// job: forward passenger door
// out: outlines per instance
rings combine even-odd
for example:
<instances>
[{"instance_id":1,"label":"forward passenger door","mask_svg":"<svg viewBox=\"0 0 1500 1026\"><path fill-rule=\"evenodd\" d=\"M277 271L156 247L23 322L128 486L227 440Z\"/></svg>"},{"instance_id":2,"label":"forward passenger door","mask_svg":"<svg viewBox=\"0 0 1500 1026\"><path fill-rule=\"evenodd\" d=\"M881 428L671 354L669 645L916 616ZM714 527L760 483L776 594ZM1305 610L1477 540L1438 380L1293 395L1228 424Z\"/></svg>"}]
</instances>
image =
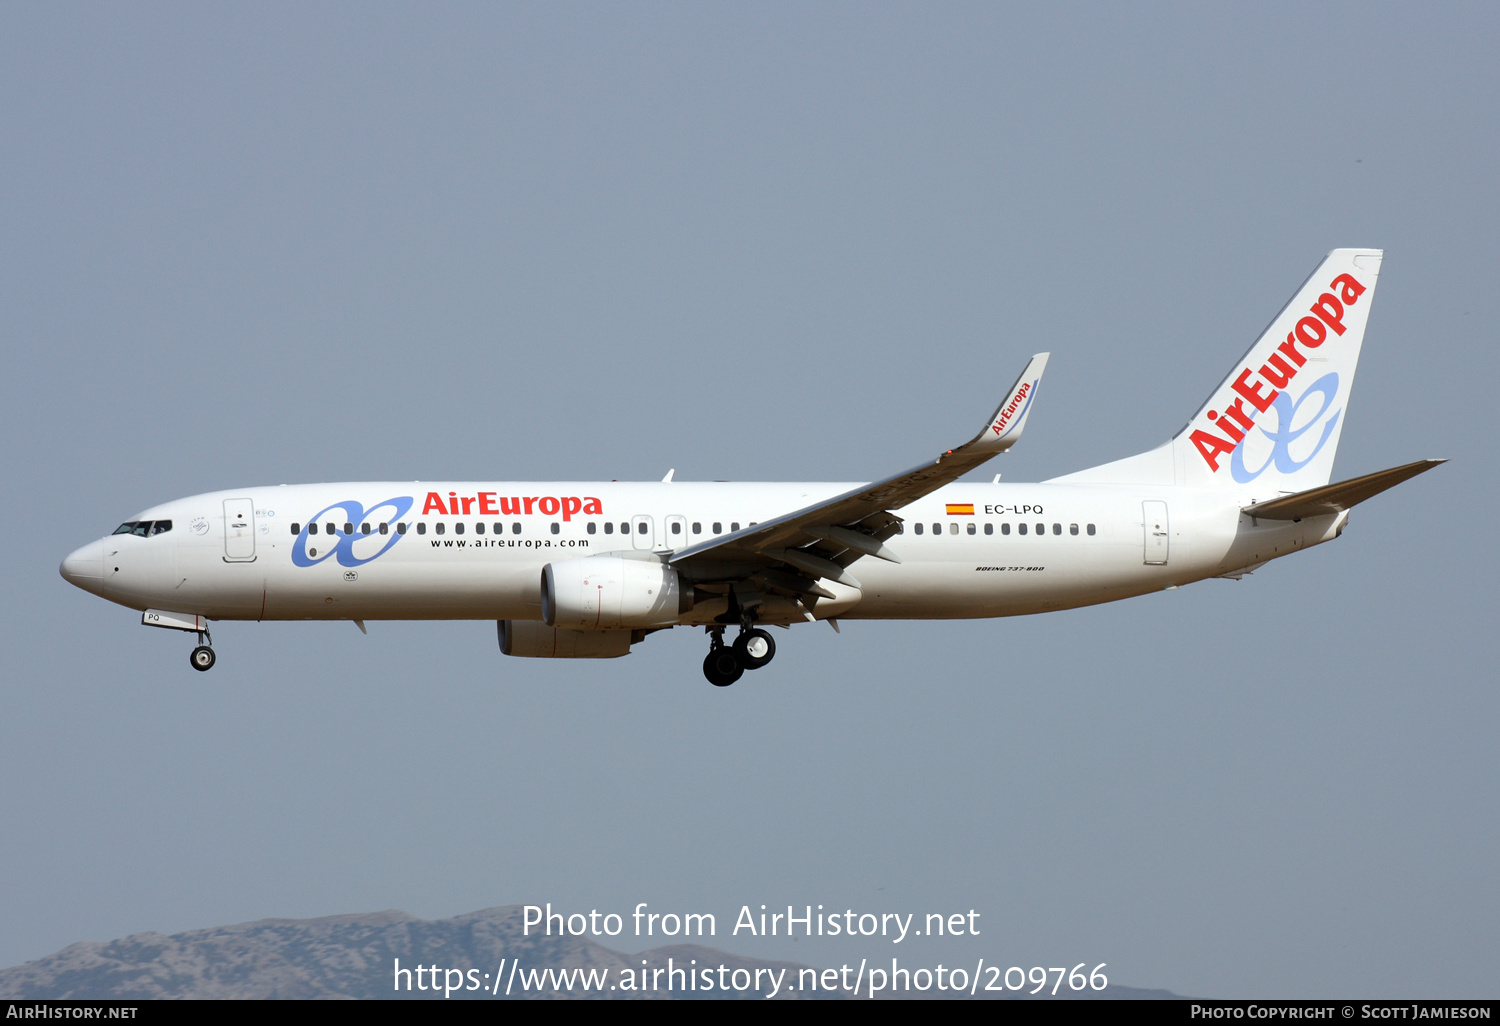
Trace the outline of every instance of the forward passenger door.
<instances>
[{"instance_id":1,"label":"forward passenger door","mask_svg":"<svg viewBox=\"0 0 1500 1026\"><path fill-rule=\"evenodd\" d=\"M227 562L247 562L255 560L255 531L254 504L250 498L237 498L223 501L223 514L225 554L223 558Z\"/></svg>"}]
</instances>

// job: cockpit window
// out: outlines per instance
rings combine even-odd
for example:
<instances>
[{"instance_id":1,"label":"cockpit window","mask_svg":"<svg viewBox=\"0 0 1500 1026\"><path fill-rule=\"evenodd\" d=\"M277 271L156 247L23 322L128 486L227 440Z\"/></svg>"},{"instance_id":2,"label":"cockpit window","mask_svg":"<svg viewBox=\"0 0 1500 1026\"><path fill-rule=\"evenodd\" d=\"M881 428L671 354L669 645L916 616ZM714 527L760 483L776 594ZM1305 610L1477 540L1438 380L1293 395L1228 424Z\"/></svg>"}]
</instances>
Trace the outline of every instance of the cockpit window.
<instances>
[{"instance_id":1,"label":"cockpit window","mask_svg":"<svg viewBox=\"0 0 1500 1026\"><path fill-rule=\"evenodd\" d=\"M117 535L128 534L143 537L148 537L164 533L172 529L172 520L165 520L151 521L147 520L126 522L120 525L112 534Z\"/></svg>"}]
</instances>

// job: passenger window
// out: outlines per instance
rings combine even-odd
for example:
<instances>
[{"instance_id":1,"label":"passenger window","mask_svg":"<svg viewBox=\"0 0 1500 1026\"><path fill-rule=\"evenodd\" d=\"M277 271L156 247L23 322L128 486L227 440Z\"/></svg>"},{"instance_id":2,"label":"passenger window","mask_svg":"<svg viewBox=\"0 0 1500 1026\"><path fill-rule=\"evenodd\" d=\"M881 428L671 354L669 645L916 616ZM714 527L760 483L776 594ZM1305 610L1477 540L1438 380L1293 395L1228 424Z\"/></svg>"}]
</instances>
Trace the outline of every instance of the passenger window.
<instances>
[{"instance_id":1,"label":"passenger window","mask_svg":"<svg viewBox=\"0 0 1500 1026\"><path fill-rule=\"evenodd\" d=\"M1094 536L1096 532L1095 524L1089 523L1086 527L1086 533L1090 536Z\"/></svg>"},{"instance_id":2,"label":"passenger window","mask_svg":"<svg viewBox=\"0 0 1500 1026\"><path fill-rule=\"evenodd\" d=\"M557 522L552 522L550 526L551 532L552 534L556 535L560 533L560 524Z\"/></svg>"},{"instance_id":3,"label":"passenger window","mask_svg":"<svg viewBox=\"0 0 1500 1026\"><path fill-rule=\"evenodd\" d=\"M731 533L740 531L740 524L737 522L731 522L730 527Z\"/></svg>"},{"instance_id":4,"label":"passenger window","mask_svg":"<svg viewBox=\"0 0 1500 1026\"><path fill-rule=\"evenodd\" d=\"M935 536L941 534L941 524L936 522L931 525L932 527L932 532Z\"/></svg>"},{"instance_id":5,"label":"passenger window","mask_svg":"<svg viewBox=\"0 0 1500 1026\"><path fill-rule=\"evenodd\" d=\"M368 536L372 530L372 526L367 522L361 523L361 533Z\"/></svg>"},{"instance_id":6,"label":"passenger window","mask_svg":"<svg viewBox=\"0 0 1500 1026\"><path fill-rule=\"evenodd\" d=\"M586 529L588 534L593 535L597 533L597 523L590 521L587 525Z\"/></svg>"},{"instance_id":7,"label":"passenger window","mask_svg":"<svg viewBox=\"0 0 1500 1026\"><path fill-rule=\"evenodd\" d=\"M625 535L630 533L630 527L628 523L622 522L620 525L620 534Z\"/></svg>"},{"instance_id":8,"label":"passenger window","mask_svg":"<svg viewBox=\"0 0 1500 1026\"><path fill-rule=\"evenodd\" d=\"M465 526L463 522L460 521L455 523L455 534L460 535L464 533ZM439 530L441 534L441 525Z\"/></svg>"},{"instance_id":9,"label":"passenger window","mask_svg":"<svg viewBox=\"0 0 1500 1026\"><path fill-rule=\"evenodd\" d=\"M1069 531L1070 535L1075 536L1079 535L1079 525L1075 523L1070 524Z\"/></svg>"},{"instance_id":10,"label":"passenger window","mask_svg":"<svg viewBox=\"0 0 1500 1026\"><path fill-rule=\"evenodd\" d=\"M993 535L994 531L994 525L991 523L986 523L984 526L984 533L987 535Z\"/></svg>"},{"instance_id":11,"label":"passenger window","mask_svg":"<svg viewBox=\"0 0 1500 1026\"><path fill-rule=\"evenodd\" d=\"M522 526L520 522L512 522L512 535L518 535L522 533Z\"/></svg>"},{"instance_id":12,"label":"passenger window","mask_svg":"<svg viewBox=\"0 0 1500 1026\"><path fill-rule=\"evenodd\" d=\"M924 530L924 527L922 523L915 523L913 526L914 533L918 535L922 534Z\"/></svg>"},{"instance_id":13,"label":"passenger window","mask_svg":"<svg viewBox=\"0 0 1500 1026\"><path fill-rule=\"evenodd\" d=\"M643 535L647 533L648 528L648 524L643 520L638 526L638 533Z\"/></svg>"},{"instance_id":14,"label":"passenger window","mask_svg":"<svg viewBox=\"0 0 1500 1026\"><path fill-rule=\"evenodd\" d=\"M378 529L381 535L389 535L389 524L386 522L381 522Z\"/></svg>"},{"instance_id":15,"label":"passenger window","mask_svg":"<svg viewBox=\"0 0 1500 1026\"><path fill-rule=\"evenodd\" d=\"M696 535L702 533L702 526L701 522L694 522L692 526L692 533Z\"/></svg>"},{"instance_id":16,"label":"passenger window","mask_svg":"<svg viewBox=\"0 0 1500 1026\"><path fill-rule=\"evenodd\" d=\"M352 535L354 531L352 523L346 522L343 528L343 533L346 535Z\"/></svg>"},{"instance_id":17,"label":"passenger window","mask_svg":"<svg viewBox=\"0 0 1500 1026\"><path fill-rule=\"evenodd\" d=\"M293 523L291 526L291 534L294 536L300 534L300 525L297 523Z\"/></svg>"},{"instance_id":18,"label":"passenger window","mask_svg":"<svg viewBox=\"0 0 1500 1026\"><path fill-rule=\"evenodd\" d=\"M396 530L399 535L405 535L407 532L408 525L403 522L396 525Z\"/></svg>"},{"instance_id":19,"label":"passenger window","mask_svg":"<svg viewBox=\"0 0 1500 1026\"><path fill-rule=\"evenodd\" d=\"M492 525L492 533L496 535L503 535L504 531L504 525L500 522L494 522Z\"/></svg>"},{"instance_id":20,"label":"passenger window","mask_svg":"<svg viewBox=\"0 0 1500 1026\"><path fill-rule=\"evenodd\" d=\"M112 533L116 535L125 534L130 534L134 530L135 522L124 522Z\"/></svg>"},{"instance_id":21,"label":"passenger window","mask_svg":"<svg viewBox=\"0 0 1500 1026\"><path fill-rule=\"evenodd\" d=\"M324 525L324 529L325 533L331 536L337 534L335 524L329 523Z\"/></svg>"},{"instance_id":22,"label":"passenger window","mask_svg":"<svg viewBox=\"0 0 1500 1026\"><path fill-rule=\"evenodd\" d=\"M959 534L959 525L955 522L949 522L949 532L951 535L955 535Z\"/></svg>"},{"instance_id":23,"label":"passenger window","mask_svg":"<svg viewBox=\"0 0 1500 1026\"><path fill-rule=\"evenodd\" d=\"M977 534L977 529L975 524L969 523L967 526L967 532L970 536Z\"/></svg>"},{"instance_id":24,"label":"passenger window","mask_svg":"<svg viewBox=\"0 0 1500 1026\"><path fill-rule=\"evenodd\" d=\"M671 534L681 534L681 523L674 521L671 525Z\"/></svg>"},{"instance_id":25,"label":"passenger window","mask_svg":"<svg viewBox=\"0 0 1500 1026\"><path fill-rule=\"evenodd\" d=\"M1046 528L1045 524L1039 523L1035 525L1037 535L1044 535Z\"/></svg>"},{"instance_id":26,"label":"passenger window","mask_svg":"<svg viewBox=\"0 0 1500 1026\"><path fill-rule=\"evenodd\" d=\"M722 533L722 522L713 522L712 527L712 533L715 535Z\"/></svg>"},{"instance_id":27,"label":"passenger window","mask_svg":"<svg viewBox=\"0 0 1500 1026\"><path fill-rule=\"evenodd\" d=\"M1024 522L1019 524L1018 525L1018 533L1023 536L1027 534L1027 526Z\"/></svg>"},{"instance_id":28,"label":"passenger window","mask_svg":"<svg viewBox=\"0 0 1500 1026\"><path fill-rule=\"evenodd\" d=\"M440 521L435 523L435 534L442 535L445 531L445 523Z\"/></svg>"},{"instance_id":29,"label":"passenger window","mask_svg":"<svg viewBox=\"0 0 1500 1026\"><path fill-rule=\"evenodd\" d=\"M1008 536L1011 532L1011 526L1007 521L1001 525L1001 535Z\"/></svg>"},{"instance_id":30,"label":"passenger window","mask_svg":"<svg viewBox=\"0 0 1500 1026\"><path fill-rule=\"evenodd\" d=\"M475 527L475 533L479 535L484 535L484 524L481 522L476 522Z\"/></svg>"},{"instance_id":31,"label":"passenger window","mask_svg":"<svg viewBox=\"0 0 1500 1026\"><path fill-rule=\"evenodd\" d=\"M417 522L417 533L420 535L425 535L426 531L426 522Z\"/></svg>"},{"instance_id":32,"label":"passenger window","mask_svg":"<svg viewBox=\"0 0 1500 1026\"><path fill-rule=\"evenodd\" d=\"M606 522L604 525L604 534L609 535L614 533L614 522Z\"/></svg>"},{"instance_id":33,"label":"passenger window","mask_svg":"<svg viewBox=\"0 0 1500 1026\"><path fill-rule=\"evenodd\" d=\"M1053 523L1053 534L1056 536L1060 536L1062 533L1062 525L1059 523Z\"/></svg>"}]
</instances>

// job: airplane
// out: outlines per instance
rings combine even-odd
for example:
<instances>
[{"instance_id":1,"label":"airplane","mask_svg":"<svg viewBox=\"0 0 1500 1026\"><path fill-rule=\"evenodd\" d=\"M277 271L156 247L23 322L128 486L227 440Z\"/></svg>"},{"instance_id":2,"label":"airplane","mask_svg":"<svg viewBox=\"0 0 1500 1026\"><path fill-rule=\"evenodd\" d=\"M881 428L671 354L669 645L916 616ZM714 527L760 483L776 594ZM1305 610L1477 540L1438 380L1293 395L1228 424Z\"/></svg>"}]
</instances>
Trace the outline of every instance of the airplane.
<instances>
[{"instance_id":1,"label":"airplane","mask_svg":"<svg viewBox=\"0 0 1500 1026\"><path fill-rule=\"evenodd\" d=\"M372 482L244 488L200 494L147 509L63 559L60 574L79 588L142 613L142 624L196 634L190 664L204 672L216 663L209 626L215 620L342 620L421 619L494 619L502 653L517 657L604 658L623 656L652 633L675 627L705 628L710 643L702 672L713 685L725 687L773 660L777 644L766 627L857 619L981 618L1030 614L1107 602L1216 578L1239 579L1271 561L1340 537L1354 505L1446 461L1422 460L1329 484L1383 251L1337 248L1323 260L1176 436L1147 452L1034 484L959 480L1021 439L1049 354L1035 354L976 437L909 470L872 483L773 483L661 482Z\"/></svg>"}]
</instances>

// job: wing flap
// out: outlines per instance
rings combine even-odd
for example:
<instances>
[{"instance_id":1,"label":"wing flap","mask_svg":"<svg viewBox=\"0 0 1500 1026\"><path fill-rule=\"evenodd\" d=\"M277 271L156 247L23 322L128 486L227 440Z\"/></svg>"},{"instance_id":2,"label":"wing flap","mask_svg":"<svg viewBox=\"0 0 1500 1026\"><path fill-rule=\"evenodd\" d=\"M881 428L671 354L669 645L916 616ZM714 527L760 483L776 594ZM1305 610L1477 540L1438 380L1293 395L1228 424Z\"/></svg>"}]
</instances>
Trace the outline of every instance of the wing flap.
<instances>
[{"instance_id":1,"label":"wing flap","mask_svg":"<svg viewBox=\"0 0 1500 1026\"><path fill-rule=\"evenodd\" d=\"M1292 520L1336 513L1347 510L1379 493L1446 462L1440 458L1419 461L1243 507L1243 512L1259 519Z\"/></svg>"}]
</instances>

